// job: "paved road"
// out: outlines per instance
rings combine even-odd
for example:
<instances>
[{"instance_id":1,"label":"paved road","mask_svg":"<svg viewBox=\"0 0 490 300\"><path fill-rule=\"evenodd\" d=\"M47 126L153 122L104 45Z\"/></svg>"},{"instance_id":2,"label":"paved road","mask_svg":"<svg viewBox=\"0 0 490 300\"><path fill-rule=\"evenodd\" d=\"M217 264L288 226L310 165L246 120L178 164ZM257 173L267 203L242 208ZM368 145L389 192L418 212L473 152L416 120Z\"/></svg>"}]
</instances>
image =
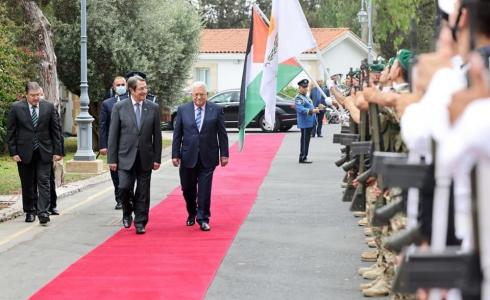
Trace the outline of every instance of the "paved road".
<instances>
[{"instance_id":1,"label":"paved road","mask_svg":"<svg viewBox=\"0 0 490 300\"><path fill-rule=\"evenodd\" d=\"M288 132L269 173L260 189L257 201L248 218L244 223L207 294L208 299L362 299L358 287L362 280L356 275L356 268L361 265L358 254L364 249L361 231L348 211L348 204L341 202L341 191L339 184L342 174L332 163L338 156L338 146L331 144L333 132L339 132L339 126L328 126L325 130L327 137L312 139L309 158L315 162L311 165L298 165L299 132L295 130ZM120 212L113 210L114 203L111 184L107 183L66 198L59 202L62 215L54 218L49 227L41 227L36 223L31 225L24 223L22 218L0 224L0 299L25 299L44 285L75 261L120 229ZM152 176L152 205L156 204L178 185L178 171L168 163L168 149L164 152L166 164ZM230 131L230 141L236 141L236 132Z\"/></svg>"}]
</instances>

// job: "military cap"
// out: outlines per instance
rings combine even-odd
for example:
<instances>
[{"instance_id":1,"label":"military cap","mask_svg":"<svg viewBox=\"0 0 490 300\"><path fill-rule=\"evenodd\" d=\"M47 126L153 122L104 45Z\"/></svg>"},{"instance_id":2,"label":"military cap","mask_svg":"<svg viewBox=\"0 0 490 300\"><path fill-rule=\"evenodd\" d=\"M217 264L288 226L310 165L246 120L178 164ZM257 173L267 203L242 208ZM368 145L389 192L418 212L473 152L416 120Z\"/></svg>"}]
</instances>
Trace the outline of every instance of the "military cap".
<instances>
[{"instance_id":1,"label":"military cap","mask_svg":"<svg viewBox=\"0 0 490 300\"><path fill-rule=\"evenodd\" d=\"M309 80L307 79L304 79L300 80L298 83L297 82L298 86L307 87L309 83Z\"/></svg>"},{"instance_id":2,"label":"military cap","mask_svg":"<svg viewBox=\"0 0 490 300\"><path fill-rule=\"evenodd\" d=\"M396 58L398 61L401 67L406 71L408 71L413 55L411 51L406 49L400 49L397 54Z\"/></svg>"},{"instance_id":3,"label":"military cap","mask_svg":"<svg viewBox=\"0 0 490 300\"><path fill-rule=\"evenodd\" d=\"M393 57L391 57L388 62L388 65L391 67L393 65L395 58Z\"/></svg>"},{"instance_id":4,"label":"military cap","mask_svg":"<svg viewBox=\"0 0 490 300\"><path fill-rule=\"evenodd\" d=\"M379 63L375 64L370 64L369 67L370 71L375 73L379 73L383 71L385 67L385 64Z\"/></svg>"},{"instance_id":5,"label":"military cap","mask_svg":"<svg viewBox=\"0 0 490 300\"><path fill-rule=\"evenodd\" d=\"M126 79L130 79L129 78L137 75L138 76L143 77L141 78L146 79L146 74L142 72L138 71L131 71L126 74Z\"/></svg>"},{"instance_id":6,"label":"military cap","mask_svg":"<svg viewBox=\"0 0 490 300\"><path fill-rule=\"evenodd\" d=\"M453 13L454 11L456 0L438 0L438 5L440 10L446 14L449 15Z\"/></svg>"}]
</instances>

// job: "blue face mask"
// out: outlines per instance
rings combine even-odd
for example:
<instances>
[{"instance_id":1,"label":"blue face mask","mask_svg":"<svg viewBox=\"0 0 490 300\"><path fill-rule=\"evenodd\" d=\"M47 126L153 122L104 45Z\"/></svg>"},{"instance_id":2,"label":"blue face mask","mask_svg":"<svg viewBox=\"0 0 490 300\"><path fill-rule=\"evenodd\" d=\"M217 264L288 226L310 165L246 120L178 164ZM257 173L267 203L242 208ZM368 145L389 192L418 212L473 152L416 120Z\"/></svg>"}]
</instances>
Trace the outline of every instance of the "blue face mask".
<instances>
[{"instance_id":1,"label":"blue face mask","mask_svg":"<svg viewBox=\"0 0 490 300\"><path fill-rule=\"evenodd\" d=\"M120 96L126 94L126 90L127 91L125 86L117 86L115 92L116 90L116 93Z\"/></svg>"}]
</instances>

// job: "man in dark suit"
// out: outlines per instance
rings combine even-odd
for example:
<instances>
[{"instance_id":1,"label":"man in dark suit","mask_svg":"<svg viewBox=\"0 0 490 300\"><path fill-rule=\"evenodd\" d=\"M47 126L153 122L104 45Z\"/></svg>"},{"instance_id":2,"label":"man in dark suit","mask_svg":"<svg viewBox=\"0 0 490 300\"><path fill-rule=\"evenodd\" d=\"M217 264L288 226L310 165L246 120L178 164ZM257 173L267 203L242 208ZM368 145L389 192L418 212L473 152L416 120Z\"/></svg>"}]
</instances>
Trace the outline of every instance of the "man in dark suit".
<instances>
[{"instance_id":1,"label":"man in dark suit","mask_svg":"<svg viewBox=\"0 0 490 300\"><path fill-rule=\"evenodd\" d=\"M59 164L60 167L62 167L62 162L54 162L51 167L50 182L50 206L48 211L50 215L59 215L60 213L57 207L57 200L56 183L55 168L55 164ZM61 123L60 117L57 109L55 109L56 116L60 122L59 127L60 133L61 155L63 157L65 156L64 145L64 140ZM45 100L44 93L43 89L41 87L41 93L40 97L41 101ZM34 192L36 204L38 195L36 186L34 186Z\"/></svg>"},{"instance_id":2,"label":"man in dark suit","mask_svg":"<svg viewBox=\"0 0 490 300\"><path fill-rule=\"evenodd\" d=\"M123 216L123 224L125 228L130 228L132 221L133 210L135 216L134 221L137 234L144 234L148 219L150 200L150 183L152 170L158 170L161 164L162 140L160 125L160 111L158 105L146 100L147 90L146 82L141 76L133 76L128 81L130 97L115 104L112 112L109 132L108 155L108 162L111 171L118 171L120 198L122 202ZM130 200L131 191L136 180L137 185L132 204Z\"/></svg>"},{"instance_id":3,"label":"man in dark suit","mask_svg":"<svg viewBox=\"0 0 490 300\"><path fill-rule=\"evenodd\" d=\"M316 124L313 127L311 135L314 138L316 134L319 137L323 137L322 133L322 129L323 121L325 114L325 109L324 109L327 105L325 97L322 94L319 87L321 87L326 96L329 97L330 95L328 89L324 87L323 81L319 80L317 82L319 86L312 89L310 93L310 97L313 102L314 108L319 108L319 112L316 116L317 120Z\"/></svg>"},{"instance_id":4,"label":"man in dark suit","mask_svg":"<svg viewBox=\"0 0 490 300\"><path fill-rule=\"evenodd\" d=\"M17 101L12 105L7 122L7 138L10 156L17 162L22 189L23 207L26 217L26 222L33 222L37 213L41 225L46 225L50 220L48 211L50 207L50 180L52 161L57 161L61 159L60 125L54 105L48 102L40 100L41 88L37 82L27 82L26 87L26 100ZM34 195L37 186L38 198Z\"/></svg>"},{"instance_id":5,"label":"man in dark suit","mask_svg":"<svg viewBox=\"0 0 490 300\"><path fill-rule=\"evenodd\" d=\"M127 85L126 80L123 76L118 76L114 79L112 88L115 92L115 96L104 100L102 103L102 105L99 117L99 152L103 155L107 155L108 149L108 141L109 131L111 119L111 115L114 105L120 101L128 98L127 91ZM118 172L110 170L110 172L114 188L115 197L116 203L115 210L122 209L122 204L119 195L119 191L118 187L119 183Z\"/></svg>"},{"instance_id":6,"label":"man in dark suit","mask_svg":"<svg viewBox=\"0 0 490 300\"><path fill-rule=\"evenodd\" d=\"M210 216L211 190L213 173L217 165L226 166L229 158L228 139L225 127L223 109L219 106L207 101L207 89L205 83L195 82L192 87L192 94L193 102L182 105L178 108L173 136L172 153L172 162L175 167L180 166L180 177L182 189L186 204L188 215L186 226L195 225L196 217L202 231L210 231L209 220Z\"/></svg>"}]
</instances>

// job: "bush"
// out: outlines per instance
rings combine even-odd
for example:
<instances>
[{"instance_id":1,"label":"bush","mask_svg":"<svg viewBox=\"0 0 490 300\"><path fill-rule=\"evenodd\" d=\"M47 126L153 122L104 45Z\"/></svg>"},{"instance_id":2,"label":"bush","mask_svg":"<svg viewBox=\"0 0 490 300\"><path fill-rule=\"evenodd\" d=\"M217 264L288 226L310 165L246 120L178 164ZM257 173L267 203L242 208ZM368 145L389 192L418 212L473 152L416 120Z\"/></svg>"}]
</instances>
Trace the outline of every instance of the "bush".
<instances>
[{"instance_id":1,"label":"bush","mask_svg":"<svg viewBox=\"0 0 490 300\"><path fill-rule=\"evenodd\" d=\"M66 153L75 153L77 150L77 138L75 137L68 137L64 139L65 154Z\"/></svg>"}]
</instances>

